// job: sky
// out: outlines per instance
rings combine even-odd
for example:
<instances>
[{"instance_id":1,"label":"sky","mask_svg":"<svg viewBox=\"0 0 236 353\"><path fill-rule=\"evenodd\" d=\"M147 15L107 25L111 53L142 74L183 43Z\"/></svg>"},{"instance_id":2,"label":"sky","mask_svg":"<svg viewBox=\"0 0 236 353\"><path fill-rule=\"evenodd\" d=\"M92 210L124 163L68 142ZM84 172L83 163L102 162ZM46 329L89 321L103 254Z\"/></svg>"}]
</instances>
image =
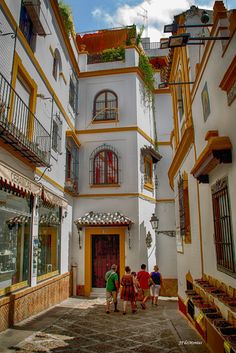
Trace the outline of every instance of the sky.
<instances>
[{"instance_id":1,"label":"sky","mask_svg":"<svg viewBox=\"0 0 236 353\"><path fill-rule=\"evenodd\" d=\"M118 27L135 24L139 27L143 25L146 27L142 37L150 36L152 42L157 42L164 36L162 32L165 24L170 24L173 20L173 16L187 10L191 5L195 5L201 8L212 9L215 0L129 0L64 0L72 9L76 32L87 32L99 29ZM236 8L236 0L224 0L225 6L229 9Z\"/></svg>"}]
</instances>

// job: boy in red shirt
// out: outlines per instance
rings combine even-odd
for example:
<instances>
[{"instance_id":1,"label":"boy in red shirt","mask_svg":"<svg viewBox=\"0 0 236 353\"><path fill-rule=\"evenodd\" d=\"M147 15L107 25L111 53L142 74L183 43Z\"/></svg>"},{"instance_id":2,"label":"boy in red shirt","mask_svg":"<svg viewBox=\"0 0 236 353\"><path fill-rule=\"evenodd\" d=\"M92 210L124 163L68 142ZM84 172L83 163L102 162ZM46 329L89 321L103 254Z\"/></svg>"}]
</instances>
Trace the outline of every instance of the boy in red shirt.
<instances>
[{"instance_id":1,"label":"boy in red shirt","mask_svg":"<svg viewBox=\"0 0 236 353\"><path fill-rule=\"evenodd\" d=\"M149 299L150 295L150 291L149 286L151 281L152 283L152 280L149 273L146 270L146 265L144 264L141 265L141 270L138 272L137 277L138 280L140 284L140 287L143 291L144 297L141 303L141 305L142 309L146 309L146 305L145 304L148 299Z\"/></svg>"}]
</instances>

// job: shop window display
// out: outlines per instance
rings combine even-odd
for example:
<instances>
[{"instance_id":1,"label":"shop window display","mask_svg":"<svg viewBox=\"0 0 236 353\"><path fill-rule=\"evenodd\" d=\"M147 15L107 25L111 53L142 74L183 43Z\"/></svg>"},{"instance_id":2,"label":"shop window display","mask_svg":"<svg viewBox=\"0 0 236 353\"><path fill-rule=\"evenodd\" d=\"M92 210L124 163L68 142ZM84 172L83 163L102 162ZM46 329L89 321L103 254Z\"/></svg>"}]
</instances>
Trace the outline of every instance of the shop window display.
<instances>
[{"instance_id":1,"label":"shop window display","mask_svg":"<svg viewBox=\"0 0 236 353\"><path fill-rule=\"evenodd\" d=\"M41 205L39 209L39 232L38 236L39 240L38 245L38 256L37 273L38 277L46 274L52 272L59 270L59 255L60 237L60 219L61 217L60 212L60 208L56 206L52 208L45 205Z\"/></svg>"},{"instance_id":2,"label":"shop window display","mask_svg":"<svg viewBox=\"0 0 236 353\"><path fill-rule=\"evenodd\" d=\"M30 238L31 216L32 197L15 192L15 194L9 189L1 189L0 192L0 290L7 288L22 282L28 283L30 270L29 269Z\"/></svg>"}]
</instances>

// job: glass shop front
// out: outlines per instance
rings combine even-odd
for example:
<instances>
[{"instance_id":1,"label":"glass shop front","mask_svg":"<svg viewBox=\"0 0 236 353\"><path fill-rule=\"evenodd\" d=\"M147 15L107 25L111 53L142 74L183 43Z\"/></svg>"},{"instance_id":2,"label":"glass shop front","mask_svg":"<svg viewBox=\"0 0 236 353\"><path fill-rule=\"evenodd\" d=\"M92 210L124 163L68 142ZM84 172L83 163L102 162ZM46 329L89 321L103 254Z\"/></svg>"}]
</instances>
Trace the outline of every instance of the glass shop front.
<instances>
[{"instance_id":1,"label":"glass shop front","mask_svg":"<svg viewBox=\"0 0 236 353\"><path fill-rule=\"evenodd\" d=\"M51 206L46 204L42 204L39 209L39 216L38 251L37 268L37 272L38 280L43 279L43 276L59 270L59 264L60 242L60 222L61 214L60 207L56 206Z\"/></svg>"},{"instance_id":2,"label":"glass shop front","mask_svg":"<svg viewBox=\"0 0 236 353\"><path fill-rule=\"evenodd\" d=\"M13 286L13 288L22 283L25 287L29 284L30 268L30 255L31 239L30 235L31 231L31 224L33 199L31 195L14 190L3 188L0 187L0 294L4 294L4 291Z\"/></svg>"}]
</instances>

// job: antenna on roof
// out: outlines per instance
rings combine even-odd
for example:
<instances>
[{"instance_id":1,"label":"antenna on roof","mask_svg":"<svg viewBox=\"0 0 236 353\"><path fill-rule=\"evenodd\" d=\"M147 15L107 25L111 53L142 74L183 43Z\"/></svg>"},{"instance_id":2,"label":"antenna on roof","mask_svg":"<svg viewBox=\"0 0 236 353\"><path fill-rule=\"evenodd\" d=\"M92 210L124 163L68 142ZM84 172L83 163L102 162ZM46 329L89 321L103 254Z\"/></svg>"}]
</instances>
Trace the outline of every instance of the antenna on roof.
<instances>
[{"instance_id":1,"label":"antenna on roof","mask_svg":"<svg viewBox=\"0 0 236 353\"><path fill-rule=\"evenodd\" d=\"M143 13L137 13L137 15L142 17L143 19L145 31L145 37L148 37L148 11L144 8L142 6L138 6L142 9Z\"/></svg>"}]
</instances>

